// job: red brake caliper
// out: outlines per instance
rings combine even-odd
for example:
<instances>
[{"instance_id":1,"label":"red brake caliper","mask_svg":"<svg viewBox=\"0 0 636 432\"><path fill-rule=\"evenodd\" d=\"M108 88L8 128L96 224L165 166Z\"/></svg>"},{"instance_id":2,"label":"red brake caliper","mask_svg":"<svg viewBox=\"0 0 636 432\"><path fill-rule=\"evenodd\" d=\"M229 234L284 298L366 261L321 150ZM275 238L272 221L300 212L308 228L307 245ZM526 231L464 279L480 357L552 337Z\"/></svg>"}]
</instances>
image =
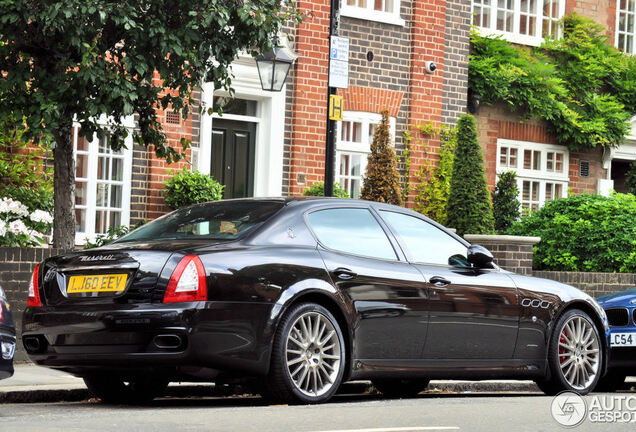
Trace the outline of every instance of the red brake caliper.
<instances>
[{"instance_id":1,"label":"red brake caliper","mask_svg":"<svg viewBox=\"0 0 636 432\"><path fill-rule=\"evenodd\" d=\"M558 350L560 355L559 358L560 363L564 363L566 360L566 356L564 356L565 352L565 348L561 346L559 346L559 350ZM563 344L567 344L567 342L566 337L570 337L564 329L560 336L559 342Z\"/></svg>"}]
</instances>

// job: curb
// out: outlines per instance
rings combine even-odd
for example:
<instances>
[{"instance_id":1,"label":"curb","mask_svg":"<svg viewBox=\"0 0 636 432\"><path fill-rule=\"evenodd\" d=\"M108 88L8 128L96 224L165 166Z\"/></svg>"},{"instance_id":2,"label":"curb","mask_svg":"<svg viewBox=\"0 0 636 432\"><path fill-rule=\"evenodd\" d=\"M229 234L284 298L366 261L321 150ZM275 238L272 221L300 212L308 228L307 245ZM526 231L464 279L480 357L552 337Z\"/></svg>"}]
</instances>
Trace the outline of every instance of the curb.
<instances>
[{"instance_id":1,"label":"curb","mask_svg":"<svg viewBox=\"0 0 636 432\"><path fill-rule=\"evenodd\" d=\"M538 387L531 381L509 382L484 381L480 382L460 381L432 381L424 394L449 393L468 393L539 392ZM63 389L36 389L12 390L0 393L0 404L15 403L39 403L62 402L74 402L87 400L92 397L87 388ZM239 394L250 394L248 390L239 386L218 388L210 385L173 385L168 387L165 395L171 397L226 397ZM376 392L369 381L354 381L342 385L338 394L357 395Z\"/></svg>"}]
</instances>

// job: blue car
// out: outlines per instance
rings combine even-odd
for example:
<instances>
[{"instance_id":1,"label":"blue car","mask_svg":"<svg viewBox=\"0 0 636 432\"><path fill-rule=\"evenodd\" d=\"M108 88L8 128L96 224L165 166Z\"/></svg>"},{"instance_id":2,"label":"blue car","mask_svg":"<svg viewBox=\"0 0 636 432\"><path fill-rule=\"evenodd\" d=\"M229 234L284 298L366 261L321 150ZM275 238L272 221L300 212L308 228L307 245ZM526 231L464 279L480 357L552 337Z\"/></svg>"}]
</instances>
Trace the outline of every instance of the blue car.
<instances>
[{"instance_id":1,"label":"blue car","mask_svg":"<svg viewBox=\"0 0 636 432\"><path fill-rule=\"evenodd\" d=\"M1 286L0 288L0 344L1 348L0 363L0 379L11 377L14 371L13 366L13 358L15 350L16 336L14 323L5 294Z\"/></svg>"},{"instance_id":2,"label":"blue car","mask_svg":"<svg viewBox=\"0 0 636 432\"><path fill-rule=\"evenodd\" d=\"M611 349L608 373L598 383L595 391L615 391L624 384L626 376L636 375L636 288L598 298L597 302L605 309L610 326L610 345Z\"/></svg>"}]
</instances>

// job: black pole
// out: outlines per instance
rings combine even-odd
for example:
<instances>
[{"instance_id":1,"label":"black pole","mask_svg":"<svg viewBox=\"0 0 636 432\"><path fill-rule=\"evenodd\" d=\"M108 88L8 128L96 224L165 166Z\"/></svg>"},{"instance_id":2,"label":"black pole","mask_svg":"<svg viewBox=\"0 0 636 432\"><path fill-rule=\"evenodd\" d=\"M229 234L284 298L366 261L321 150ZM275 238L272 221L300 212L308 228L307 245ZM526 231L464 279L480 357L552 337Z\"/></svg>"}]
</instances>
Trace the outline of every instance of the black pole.
<instances>
[{"instance_id":1,"label":"black pole","mask_svg":"<svg viewBox=\"0 0 636 432\"><path fill-rule=\"evenodd\" d=\"M329 120L329 108L327 112L326 146L325 161L325 169L324 196L333 196L333 185L335 181L335 152L336 130L336 121ZM329 59L331 56L331 36L337 36L339 28L339 12L340 0L331 0L330 22L329 41ZM328 86L327 99L327 106L329 107L330 101L330 96L337 94L337 88Z\"/></svg>"}]
</instances>

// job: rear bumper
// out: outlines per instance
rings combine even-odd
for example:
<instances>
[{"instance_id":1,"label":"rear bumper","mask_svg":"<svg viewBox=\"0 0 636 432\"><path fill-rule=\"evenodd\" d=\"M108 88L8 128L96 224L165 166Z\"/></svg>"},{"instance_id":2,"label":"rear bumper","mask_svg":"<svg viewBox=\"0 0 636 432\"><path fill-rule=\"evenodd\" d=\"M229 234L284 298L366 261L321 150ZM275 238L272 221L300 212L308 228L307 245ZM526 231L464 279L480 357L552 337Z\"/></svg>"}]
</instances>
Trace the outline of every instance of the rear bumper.
<instances>
[{"instance_id":1,"label":"rear bumper","mask_svg":"<svg viewBox=\"0 0 636 432\"><path fill-rule=\"evenodd\" d=\"M615 370L619 369L625 371L629 375L636 375L636 347L621 347L619 348L611 348L610 355L609 368Z\"/></svg>"},{"instance_id":2,"label":"rear bumper","mask_svg":"<svg viewBox=\"0 0 636 432\"><path fill-rule=\"evenodd\" d=\"M67 371L79 375L105 370L127 372L138 370L162 369L175 371L186 368L209 368L222 371L234 371L249 374L265 374L269 365L271 337L267 329L272 304L233 302L190 302L167 304L120 305L86 307L88 306L40 309L28 307L23 316L22 342L30 359L37 364Z\"/></svg>"},{"instance_id":3,"label":"rear bumper","mask_svg":"<svg viewBox=\"0 0 636 432\"><path fill-rule=\"evenodd\" d=\"M0 342L3 346L3 351L0 355L0 379L10 378L14 373L13 364L13 356L16 339L12 329L4 328L0 327Z\"/></svg>"}]
</instances>

